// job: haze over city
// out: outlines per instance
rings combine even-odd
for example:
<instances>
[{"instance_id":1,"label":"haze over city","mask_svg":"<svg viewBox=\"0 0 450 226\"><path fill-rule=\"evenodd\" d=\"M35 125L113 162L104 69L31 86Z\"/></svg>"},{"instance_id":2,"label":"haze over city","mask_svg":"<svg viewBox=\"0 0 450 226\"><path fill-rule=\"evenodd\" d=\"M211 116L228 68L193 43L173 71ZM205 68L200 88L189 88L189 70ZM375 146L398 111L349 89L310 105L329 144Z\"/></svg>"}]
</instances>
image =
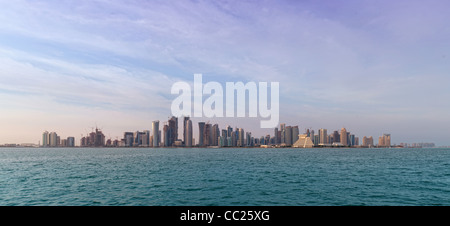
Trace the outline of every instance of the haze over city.
<instances>
[{"instance_id":1,"label":"haze over city","mask_svg":"<svg viewBox=\"0 0 450 226\"><path fill-rule=\"evenodd\" d=\"M326 128L330 131L346 128L359 136L380 136L384 133L392 134L392 143L433 142L437 145L449 145L450 129L450 92L448 88L450 81L450 31L448 10L450 2L444 1L204 1L11 1L0 1L0 97L1 101L0 128L0 143L39 143L44 131L55 131L63 137L74 136L78 143L81 134L86 135L96 126L101 127L106 137L122 137L124 132L150 130L153 121L160 120L161 124L170 117L170 106L175 96L170 93L172 84L178 81L192 83L194 73L202 73L204 82L280 82L280 123L298 126L301 134L308 128ZM273 129L260 129L260 118L191 118L194 125L201 121L219 125L244 128L256 137L273 134ZM198 134L198 126L194 126L194 140Z\"/></svg>"}]
</instances>

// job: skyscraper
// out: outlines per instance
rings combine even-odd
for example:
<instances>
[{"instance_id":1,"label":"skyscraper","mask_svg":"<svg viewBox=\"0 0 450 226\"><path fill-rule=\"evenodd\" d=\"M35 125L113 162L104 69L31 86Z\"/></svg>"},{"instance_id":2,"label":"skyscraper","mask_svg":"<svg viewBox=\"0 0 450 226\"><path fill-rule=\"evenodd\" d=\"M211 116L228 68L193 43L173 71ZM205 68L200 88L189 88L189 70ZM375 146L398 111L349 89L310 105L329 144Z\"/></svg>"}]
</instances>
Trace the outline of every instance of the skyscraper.
<instances>
[{"instance_id":1,"label":"skyscraper","mask_svg":"<svg viewBox=\"0 0 450 226\"><path fill-rule=\"evenodd\" d=\"M134 144L133 139L134 141L133 137L133 133L131 132L124 132L124 137L125 145L126 147L130 147L133 146L133 142Z\"/></svg>"},{"instance_id":2,"label":"skyscraper","mask_svg":"<svg viewBox=\"0 0 450 226\"><path fill-rule=\"evenodd\" d=\"M349 142L348 141L348 137L347 132L345 128L343 128L342 127L340 136L341 144L344 146L348 146Z\"/></svg>"},{"instance_id":3,"label":"skyscraper","mask_svg":"<svg viewBox=\"0 0 450 226\"><path fill-rule=\"evenodd\" d=\"M319 144L327 144L327 129L319 129Z\"/></svg>"},{"instance_id":4,"label":"skyscraper","mask_svg":"<svg viewBox=\"0 0 450 226\"><path fill-rule=\"evenodd\" d=\"M42 136L42 147L46 147L49 146L49 132L47 131L45 131Z\"/></svg>"},{"instance_id":5,"label":"skyscraper","mask_svg":"<svg viewBox=\"0 0 450 226\"><path fill-rule=\"evenodd\" d=\"M379 139L378 146L381 147L390 147L391 145L391 139L390 134L383 134Z\"/></svg>"},{"instance_id":6,"label":"skyscraper","mask_svg":"<svg viewBox=\"0 0 450 226\"><path fill-rule=\"evenodd\" d=\"M338 143L342 142L340 140L340 136L338 131L334 131L332 135L332 136L333 143Z\"/></svg>"},{"instance_id":7,"label":"skyscraper","mask_svg":"<svg viewBox=\"0 0 450 226\"><path fill-rule=\"evenodd\" d=\"M188 119L187 122L185 119L186 128L184 132L185 134L185 146L188 147L192 147L193 134L192 121Z\"/></svg>"},{"instance_id":8,"label":"skyscraper","mask_svg":"<svg viewBox=\"0 0 450 226\"><path fill-rule=\"evenodd\" d=\"M281 122L280 127L281 134L280 139L281 139L280 143L282 143L286 144L286 129L285 131L286 126L283 122L282 124Z\"/></svg>"},{"instance_id":9,"label":"skyscraper","mask_svg":"<svg viewBox=\"0 0 450 226\"><path fill-rule=\"evenodd\" d=\"M170 146L169 143L169 139L170 135L169 130L169 124L168 126L165 122L165 125L163 127L164 143L163 141L165 147L169 147Z\"/></svg>"},{"instance_id":10,"label":"skyscraper","mask_svg":"<svg viewBox=\"0 0 450 226\"><path fill-rule=\"evenodd\" d=\"M292 127L290 126L286 126L285 129L285 142L287 146L291 146L293 144L292 141Z\"/></svg>"},{"instance_id":11,"label":"skyscraper","mask_svg":"<svg viewBox=\"0 0 450 226\"><path fill-rule=\"evenodd\" d=\"M144 130L142 136L142 146L147 147L149 146L150 135L150 131L148 130Z\"/></svg>"},{"instance_id":12,"label":"skyscraper","mask_svg":"<svg viewBox=\"0 0 450 226\"><path fill-rule=\"evenodd\" d=\"M386 147L390 147L391 145L391 135L389 134L383 134L384 138L384 142Z\"/></svg>"},{"instance_id":13,"label":"skyscraper","mask_svg":"<svg viewBox=\"0 0 450 226\"><path fill-rule=\"evenodd\" d=\"M218 124L214 124L212 128L212 143L213 141L212 145L214 146L218 146L218 139L220 135L220 130Z\"/></svg>"},{"instance_id":14,"label":"skyscraper","mask_svg":"<svg viewBox=\"0 0 450 226\"><path fill-rule=\"evenodd\" d=\"M185 116L183 122L183 141L186 147L187 145L187 138L188 140L187 135L187 124L190 119L190 117ZM192 144L192 140L191 138L191 142Z\"/></svg>"},{"instance_id":15,"label":"skyscraper","mask_svg":"<svg viewBox=\"0 0 450 226\"><path fill-rule=\"evenodd\" d=\"M252 140L253 140L251 134L251 132L246 132L246 142L245 146L246 146L248 147L253 145Z\"/></svg>"},{"instance_id":16,"label":"skyscraper","mask_svg":"<svg viewBox=\"0 0 450 226\"><path fill-rule=\"evenodd\" d=\"M244 138L245 134L244 133L244 129L240 128L239 128L237 144L238 147L241 147L245 145L245 141Z\"/></svg>"},{"instance_id":17,"label":"skyscraper","mask_svg":"<svg viewBox=\"0 0 450 226\"><path fill-rule=\"evenodd\" d=\"M94 142L93 140L94 147L104 147L105 145L105 137L101 130L100 130L97 128L96 127L94 138Z\"/></svg>"},{"instance_id":18,"label":"skyscraper","mask_svg":"<svg viewBox=\"0 0 450 226\"><path fill-rule=\"evenodd\" d=\"M299 138L299 127L297 126L293 126L292 129L292 143L291 145L295 143Z\"/></svg>"},{"instance_id":19,"label":"skyscraper","mask_svg":"<svg viewBox=\"0 0 450 226\"><path fill-rule=\"evenodd\" d=\"M205 122L200 122L198 123L199 127L199 139L198 143L200 147L205 146L204 141L204 136L205 126Z\"/></svg>"},{"instance_id":20,"label":"skyscraper","mask_svg":"<svg viewBox=\"0 0 450 226\"><path fill-rule=\"evenodd\" d=\"M55 132L50 132L49 135L49 146L52 147L56 147L60 144L57 143L57 133Z\"/></svg>"},{"instance_id":21,"label":"skyscraper","mask_svg":"<svg viewBox=\"0 0 450 226\"><path fill-rule=\"evenodd\" d=\"M274 129L274 136L275 144L278 144L279 137L278 136L278 131L279 131L277 127L275 128Z\"/></svg>"},{"instance_id":22,"label":"skyscraper","mask_svg":"<svg viewBox=\"0 0 450 226\"><path fill-rule=\"evenodd\" d=\"M159 133L160 135L159 130L159 120L155 121L153 121L152 124L153 141L153 147L159 147L159 142L160 140Z\"/></svg>"},{"instance_id":23,"label":"skyscraper","mask_svg":"<svg viewBox=\"0 0 450 226\"><path fill-rule=\"evenodd\" d=\"M75 138L73 137L68 137L67 140L67 146L70 147L74 147L75 145Z\"/></svg>"},{"instance_id":24,"label":"skyscraper","mask_svg":"<svg viewBox=\"0 0 450 226\"><path fill-rule=\"evenodd\" d=\"M170 118L168 122L168 146L173 146L175 142L178 138L178 118L177 118L173 116L173 117ZM185 129L185 127L182 128Z\"/></svg>"},{"instance_id":25,"label":"skyscraper","mask_svg":"<svg viewBox=\"0 0 450 226\"><path fill-rule=\"evenodd\" d=\"M351 146L355 146L356 142L356 138L354 134L350 134L349 137L348 145Z\"/></svg>"},{"instance_id":26,"label":"skyscraper","mask_svg":"<svg viewBox=\"0 0 450 226\"><path fill-rule=\"evenodd\" d=\"M362 146L365 147L372 147L373 145L373 138L372 136L368 137L364 136L362 139Z\"/></svg>"},{"instance_id":27,"label":"skyscraper","mask_svg":"<svg viewBox=\"0 0 450 226\"><path fill-rule=\"evenodd\" d=\"M208 123L206 125L205 123L204 138L204 145L207 146L211 146L213 145L212 136L212 125Z\"/></svg>"},{"instance_id":28,"label":"skyscraper","mask_svg":"<svg viewBox=\"0 0 450 226\"><path fill-rule=\"evenodd\" d=\"M229 125L227 127L227 133L228 137L231 137L231 133L233 132L233 128Z\"/></svg>"},{"instance_id":29,"label":"skyscraper","mask_svg":"<svg viewBox=\"0 0 450 226\"><path fill-rule=\"evenodd\" d=\"M221 136L227 138L228 136L228 130L224 129L222 129L222 131Z\"/></svg>"}]
</instances>

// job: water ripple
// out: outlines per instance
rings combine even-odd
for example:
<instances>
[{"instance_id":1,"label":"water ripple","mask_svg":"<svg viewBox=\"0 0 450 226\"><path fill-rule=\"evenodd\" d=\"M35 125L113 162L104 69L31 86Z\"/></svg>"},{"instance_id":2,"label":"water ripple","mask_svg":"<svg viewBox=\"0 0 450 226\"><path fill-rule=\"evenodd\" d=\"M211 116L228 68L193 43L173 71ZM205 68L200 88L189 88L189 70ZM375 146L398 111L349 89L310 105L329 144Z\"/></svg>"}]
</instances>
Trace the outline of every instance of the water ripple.
<instances>
[{"instance_id":1,"label":"water ripple","mask_svg":"<svg viewBox=\"0 0 450 226\"><path fill-rule=\"evenodd\" d=\"M0 149L0 188L1 194L0 205L163 205L345 205L450 205L450 175L447 170L450 162L450 149L420 149L416 150L404 149L315 149L308 150L298 149L166 149Z\"/></svg>"}]
</instances>

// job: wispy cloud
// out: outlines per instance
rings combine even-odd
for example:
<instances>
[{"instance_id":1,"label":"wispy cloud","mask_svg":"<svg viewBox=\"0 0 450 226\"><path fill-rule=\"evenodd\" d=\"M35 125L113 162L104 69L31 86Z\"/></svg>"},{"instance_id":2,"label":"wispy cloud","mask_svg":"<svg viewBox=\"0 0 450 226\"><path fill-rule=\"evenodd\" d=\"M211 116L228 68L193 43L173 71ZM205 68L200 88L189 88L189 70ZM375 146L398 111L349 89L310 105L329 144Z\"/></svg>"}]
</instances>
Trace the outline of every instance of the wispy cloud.
<instances>
[{"instance_id":1,"label":"wispy cloud","mask_svg":"<svg viewBox=\"0 0 450 226\"><path fill-rule=\"evenodd\" d=\"M206 81L280 81L282 120L292 124L343 124L353 124L350 114L367 115L366 120L378 115L380 119L391 122L401 114L405 118L424 117L441 117L449 112L449 105L433 100L437 97L450 98L445 86L448 82L450 54L447 1L345 1L236 1L52 1L32 1L18 0L13 2L0 0L0 43L0 97L8 99L2 122L7 123L7 116L28 105L37 111L81 112L79 121L96 111L131 119L134 114L142 116L148 114L147 119L160 119L170 113L170 88L174 81L192 81L193 73L203 73ZM366 132L382 133L378 128ZM377 127L369 123L364 128ZM57 117L50 112L48 117ZM137 119L130 124L139 124Z\"/></svg>"}]
</instances>

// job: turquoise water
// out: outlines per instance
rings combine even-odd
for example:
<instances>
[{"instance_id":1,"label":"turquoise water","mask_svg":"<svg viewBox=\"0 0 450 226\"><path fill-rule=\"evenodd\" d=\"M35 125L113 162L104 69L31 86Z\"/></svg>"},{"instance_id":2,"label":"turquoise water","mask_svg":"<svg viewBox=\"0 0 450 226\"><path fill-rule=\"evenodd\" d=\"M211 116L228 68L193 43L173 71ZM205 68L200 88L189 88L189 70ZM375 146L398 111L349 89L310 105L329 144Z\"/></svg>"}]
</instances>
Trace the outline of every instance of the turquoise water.
<instances>
[{"instance_id":1,"label":"turquoise water","mask_svg":"<svg viewBox=\"0 0 450 226\"><path fill-rule=\"evenodd\" d=\"M33 148L29 149L16 148L12 149L1 148L0 153L0 205L55 205L59 206L100 205L143 205L148 206L201 205L242 206L246 205L267 206L277 205L288 206L313 205L450 205L450 149L119 149L60 148L56 149Z\"/></svg>"}]
</instances>

